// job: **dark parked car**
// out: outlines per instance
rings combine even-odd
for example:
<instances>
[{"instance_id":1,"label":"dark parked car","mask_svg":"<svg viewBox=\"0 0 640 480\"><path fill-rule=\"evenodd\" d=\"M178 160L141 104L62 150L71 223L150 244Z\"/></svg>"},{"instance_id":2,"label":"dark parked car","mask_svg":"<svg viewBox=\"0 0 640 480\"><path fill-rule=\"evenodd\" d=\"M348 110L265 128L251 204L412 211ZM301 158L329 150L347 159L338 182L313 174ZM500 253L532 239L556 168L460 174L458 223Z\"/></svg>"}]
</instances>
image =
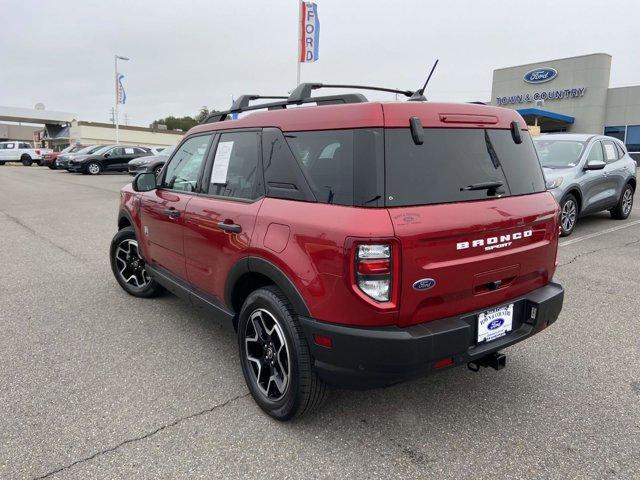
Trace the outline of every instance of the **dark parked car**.
<instances>
[{"instance_id":1,"label":"dark parked car","mask_svg":"<svg viewBox=\"0 0 640 480\"><path fill-rule=\"evenodd\" d=\"M85 174L97 175L104 171L127 171L129 161L138 157L152 155L151 151L148 147L124 145L108 145L96 151L90 155L82 156L71 159L67 168L71 172L77 172Z\"/></svg>"},{"instance_id":2,"label":"dark parked car","mask_svg":"<svg viewBox=\"0 0 640 480\"><path fill-rule=\"evenodd\" d=\"M485 365L499 370L506 365L502 350L540 332L557 320L563 301L563 288L554 282L559 232L559 206L548 191L526 123L515 110L480 105L428 103L424 101L370 103L361 95L310 97L314 84L300 84L286 101L257 106L266 110L234 120L225 118L256 107L218 112L188 132L159 176L143 172L121 191L118 230L111 244L111 266L118 283L131 295L148 298L167 289L236 329L241 366L249 390L259 406L278 420L286 420L319 406L326 393L325 383L350 387L379 387L428 372L468 363L475 372ZM572 335L567 326L555 335ZM290 108L306 103L318 104L307 108Z\"/></svg>"},{"instance_id":3,"label":"dark parked car","mask_svg":"<svg viewBox=\"0 0 640 480\"><path fill-rule=\"evenodd\" d=\"M138 173L151 172L159 176L167 160L171 155L175 148L176 147L170 147L163 150L161 153L149 156L140 157L130 161L128 165L128 170L131 175L137 175Z\"/></svg>"},{"instance_id":4,"label":"dark parked car","mask_svg":"<svg viewBox=\"0 0 640 480\"><path fill-rule=\"evenodd\" d=\"M78 153L82 150L88 146L86 145L75 144L69 146L62 150L58 152L50 152L43 155L43 159L40 165L47 166L51 169L57 169L56 161L58 157L62 155L74 153Z\"/></svg>"},{"instance_id":5,"label":"dark parked car","mask_svg":"<svg viewBox=\"0 0 640 480\"><path fill-rule=\"evenodd\" d=\"M55 169L67 169L70 160L77 157L91 154L104 147L103 145L89 145L78 151L77 152L60 154L55 162Z\"/></svg>"}]
</instances>

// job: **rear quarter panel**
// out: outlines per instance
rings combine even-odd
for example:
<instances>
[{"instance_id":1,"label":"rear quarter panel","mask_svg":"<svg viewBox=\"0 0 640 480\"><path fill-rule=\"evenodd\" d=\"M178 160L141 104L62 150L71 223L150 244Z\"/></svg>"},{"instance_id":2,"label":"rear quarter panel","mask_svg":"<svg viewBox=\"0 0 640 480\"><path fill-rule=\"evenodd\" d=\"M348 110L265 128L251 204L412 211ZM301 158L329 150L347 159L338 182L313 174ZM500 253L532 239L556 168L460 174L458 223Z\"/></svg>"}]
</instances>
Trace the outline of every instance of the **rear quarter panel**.
<instances>
[{"instance_id":1,"label":"rear quarter panel","mask_svg":"<svg viewBox=\"0 0 640 480\"><path fill-rule=\"evenodd\" d=\"M350 264L351 254L349 247L354 239L393 238L393 228L386 209L367 209L265 198L256 224L249 254L261 257L276 265L294 284L302 296L312 316L316 319L333 323L366 326L394 325L397 320L397 309L377 309L353 291Z\"/></svg>"}]
</instances>

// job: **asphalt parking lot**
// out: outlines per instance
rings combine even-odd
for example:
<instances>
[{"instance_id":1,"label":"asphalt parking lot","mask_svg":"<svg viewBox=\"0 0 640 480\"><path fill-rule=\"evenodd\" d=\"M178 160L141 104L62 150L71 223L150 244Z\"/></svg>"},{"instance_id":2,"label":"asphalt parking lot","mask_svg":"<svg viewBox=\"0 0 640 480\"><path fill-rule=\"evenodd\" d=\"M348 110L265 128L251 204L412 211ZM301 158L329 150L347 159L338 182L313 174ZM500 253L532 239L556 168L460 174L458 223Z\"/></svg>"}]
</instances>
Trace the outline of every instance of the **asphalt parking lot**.
<instances>
[{"instance_id":1,"label":"asphalt parking lot","mask_svg":"<svg viewBox=\"0 0 640 480\"><path fill-rule=\"evenodd\" d=\"M627 221L613 221L606 212L581 221L572 236L562 241L556 278L566 287L565 307L557 323L540 335L506 350L508 367L500 372L484 369L477 374L460 367L385 389L366 391L334 391L320 413L283 425L262 414L249 395L241 374L234 335L171 295L152 300L133 299L118 287L109 269L108 248L115 229L119 188L131 180L127 175L82 176L36 167L0 166L0 353L0 479L165 478L373 478L628 479L640 477L640 319L640 203Z\"/></svg>"}]
</instances>

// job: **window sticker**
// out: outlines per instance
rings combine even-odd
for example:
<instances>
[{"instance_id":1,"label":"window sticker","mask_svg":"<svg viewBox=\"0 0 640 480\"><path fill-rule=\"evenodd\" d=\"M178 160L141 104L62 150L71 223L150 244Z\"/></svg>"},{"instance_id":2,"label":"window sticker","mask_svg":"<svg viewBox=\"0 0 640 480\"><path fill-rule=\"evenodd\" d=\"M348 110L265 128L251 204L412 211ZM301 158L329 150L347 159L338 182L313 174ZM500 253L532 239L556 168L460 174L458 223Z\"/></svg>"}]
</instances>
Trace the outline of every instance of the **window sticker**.
<instances>
[{"instance_id":1,"label":"window sticker","mask_svg":"<svg viewBox=\"0 0 640 480\"><path fill-rule=\"evenodd\" d=\"M229 162L233 147L234 141L219 142L216 152L211 179L211 184L227 184L227 175L229 166Z\"/></svg>"},{"instance_id":2,"label":"window sticker","mask_svg":"<svg viewBox=\"0 0 640 480\"><path fill-rule=\"evenodd\" d=\"M608 143L604 145L608 161L609 160L615 160L617 156L616 151L614 145Z\"/></svg>"},{"instance_id":3,"label":"window sticker","mask_svg":"<svg viewBox=\"0 0 640 480\"><path fill-rule=\"evenodd\" d=\"M125 148L125 154L134 154L134 149L132 148Z\"/></svg>"}]
</instances>

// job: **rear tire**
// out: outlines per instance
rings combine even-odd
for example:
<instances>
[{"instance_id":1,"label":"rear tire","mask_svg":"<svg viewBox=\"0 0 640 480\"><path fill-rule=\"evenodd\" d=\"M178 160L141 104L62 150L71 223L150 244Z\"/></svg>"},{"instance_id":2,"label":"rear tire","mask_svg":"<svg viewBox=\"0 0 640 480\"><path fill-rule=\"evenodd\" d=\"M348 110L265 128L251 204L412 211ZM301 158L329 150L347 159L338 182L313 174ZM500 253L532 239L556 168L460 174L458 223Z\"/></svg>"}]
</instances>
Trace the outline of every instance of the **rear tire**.
<instances>
[{"instance_id":1,"label":"rear tire","mask_svg":"<svg viewBox=\"0 0 640 480\"><path fill-rule=\"evenodd\" d=\"M623 190L620 198L617 205L610 211L611 215L613 219L623 220L629 217L633 207L634 191L632 184L626 184Z\"/></svg>"},{"instance_id":2,"label":"rear tire","mask_svg":"<svg viewBox=\"0 0 640 480\"><path fill-rule=\"evenodd\" d=\"M29 155L24 155L21 157L21 161L24 166L31 166L33 163L33 161Z\"/></svg>"},{"instance_id":3,"label":"rear tire","mask_svg":"<svg viewBox=\"0 0 640 480\"><path fill-rule=\"evenodd\" d=\"M153 172L156 177L156 178L160 178L161 173L162 171L163 165L159 165L154 168Z\"/></svg>"},{"instance_id":4,"label":"rear tire","mask_svg":"<svg viewBox=\"0 0 640 480\"><path fill-rule=\"evenodd\" d=\"M241 366L246 383L256 403L268 414L277 420L284 421L299 417L320 407L327 395L327 386L318 376L313 367L313 361L306 339L289 301L278 288L270 286L253 291L246 299L240 312L238 324L238 337Z\"/></svg>"},{"instance_id":5,"label":"rear tire","mask_svg":"<svg viewBox=\"0 0 640 480\"><path fill-rule=\"evenodd\" d=\"M1 166L5 165L5 161L0 161L0 166Z\"/></svg>"},{"instance_id":6,"label":"rear tire","mask_svg":"<svg viewBox=\"0 0 640 480\"><path fill-rule=\"evenodd\" d=\"M564 237L571 235L576 225L579 211L576 197L572 194L568 194L560 203L560 216L561 236Z\"/></svg>"},{"instance_id":7,"label":"rear tire","mask_svg":"<svg viewBox=\"0 0 640 480\"><path fill-rule=\"evenodd\" d=\"M110 262L113 273L120 286L129 294L136 297L145 298L149 298L157 296L164 291L163 287L150 277L146 272L144 260L139 253L137 240L133 227L127 227L118 231L112 240L110 251Z\"/></svg>"}]
</instances>

